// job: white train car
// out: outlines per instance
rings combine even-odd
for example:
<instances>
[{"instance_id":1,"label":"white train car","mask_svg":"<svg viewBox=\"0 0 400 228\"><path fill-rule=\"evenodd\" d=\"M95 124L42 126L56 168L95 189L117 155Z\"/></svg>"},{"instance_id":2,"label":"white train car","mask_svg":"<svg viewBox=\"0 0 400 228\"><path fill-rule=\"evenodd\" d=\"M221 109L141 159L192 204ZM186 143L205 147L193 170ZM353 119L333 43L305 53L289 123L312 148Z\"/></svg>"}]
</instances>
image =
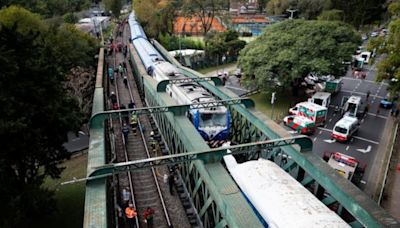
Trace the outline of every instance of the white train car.
<instances>
[{"instance_id":1,"label":"white train car","mask_svg":"<svg viewBox=\"0 0 400 228\"><path fill-rule=\"evenodd\" d=\"M257 212L267 224L267 227L279 228L283 227L310 228L319 228L323 227L330 228L346 228L351 227L335 213L328 208L311 193L286 172L273 162L268 160L262 159L250 161L238 164L232 154L224 157L225 162L230 173L244 194Z\"/></svg>"},{"instance_id":2,"label":"white train car","mask_svg":"<svg viewBox=\"0 0 400 228\"><path fill-rule=\"evenodd\" d=\"M223 106L199 109L193 109L188 113L189 117L200 134L207 140L224 140L229 137L230 117L228 109ZM217 100L210 93L197 83L182 83L178 84L168 85L166 91L177 103L183 105L204 102L211 102ZM153 77L158 81L172 79L182 79L186 78L177 68L168 62L162 61L154 62Z\"/></svg>"}]
</instances>

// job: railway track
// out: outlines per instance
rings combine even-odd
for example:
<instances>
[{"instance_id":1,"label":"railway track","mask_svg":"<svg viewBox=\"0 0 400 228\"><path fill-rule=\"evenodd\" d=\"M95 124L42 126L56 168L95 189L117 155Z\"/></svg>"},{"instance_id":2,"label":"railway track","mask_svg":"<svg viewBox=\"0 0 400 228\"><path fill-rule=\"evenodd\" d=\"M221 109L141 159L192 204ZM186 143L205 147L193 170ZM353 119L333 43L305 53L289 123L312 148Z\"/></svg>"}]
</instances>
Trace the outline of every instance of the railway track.
<instances>
[{"instance_id":1,"label":"railway track","mask_svg":"<svg viewBox=\"0 0 400 228\"><path fill-rule=\"evenodd\" d=\"M131 196L131 200L137 212L136 223L137 227L144 227L142 215L146 208L150 207L155 210L153 222L155 227L170 227L171 223L160 186L158 182L156 170L153 167L118 175L119 192L122 192L122 189L129 189ZM135 135L131 129L126 141L122 133L122 128L123 124L129 125L129 118L121 118L111 121L113 132L115 136L115 146L116 162L120 162L144 159L151 157L150 152L150 133L152 126L147 116L139 116L138 120L139 126ZM127 85L124 84L123 79L120 75L115 76L113 85L110 82L110 91L114 91L116 95L118 107L127 107L129 103L134 102L136 107L144 107L132 76L126 73L124 73L129 79ZM111 58L109 64L116 69L116 66L125 61L122 54L117 52ZM125 204L120 199L119 203L124 211ZM118 224L122 227L124 225Z\"/></svg>"}]
</instances>

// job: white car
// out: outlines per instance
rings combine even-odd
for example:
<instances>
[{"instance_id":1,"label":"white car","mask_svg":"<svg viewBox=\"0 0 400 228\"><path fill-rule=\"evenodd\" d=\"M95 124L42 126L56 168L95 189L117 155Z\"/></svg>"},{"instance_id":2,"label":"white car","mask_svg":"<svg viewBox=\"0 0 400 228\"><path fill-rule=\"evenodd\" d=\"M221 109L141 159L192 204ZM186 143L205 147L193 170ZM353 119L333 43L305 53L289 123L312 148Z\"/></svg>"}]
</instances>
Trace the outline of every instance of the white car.
<instances>
[{"instance_id":1,"label":"white car","mask_svg":"<svg viewBox=\"0 0 400 228\"><path fill-rule=\"evenodd\" d=\"M317 75L317 74L311 72L311 74L310 72L307 76L307 78L315 82L318 82L319 80L318 76Z\"/></svg>"}]
</instances>

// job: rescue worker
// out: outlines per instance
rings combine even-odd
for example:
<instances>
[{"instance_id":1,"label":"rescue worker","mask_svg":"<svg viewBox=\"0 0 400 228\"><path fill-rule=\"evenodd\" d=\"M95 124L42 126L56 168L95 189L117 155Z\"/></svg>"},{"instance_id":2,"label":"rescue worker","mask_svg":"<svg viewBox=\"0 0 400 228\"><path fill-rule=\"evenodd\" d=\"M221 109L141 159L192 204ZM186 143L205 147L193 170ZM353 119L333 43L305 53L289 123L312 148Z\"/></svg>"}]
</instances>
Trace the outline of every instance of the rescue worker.
<instances>
[{"instance_id":1,"label":"rescue worker","mask_svg":"<svg viewBox=\"0 0 400 228\"><path fill-rule=\"evenodd\" d=\"M137 214L134 208L132 203L130 203L128 207L125 210L125 214L126 218L129 228L134 228L135 226L135 219L137 215Z\"/></svg>"},{"instance_id":2,"label":"rescue worker","mask_svg":"<svg viewBox=\"0 0 400 228\"><path fill-rule=\"evenodd\" d=\"M148 208L144 211L143 215L144 219L144 221L147 225L148 228L153 228L153 218L155 213L154 209L153 209L149 207L146 207Z\"/></svg>"},{"instance_id":3,"label":"rescue worker","mask_svg":"<svg viewBox=\"0 0 400 228\"><path fill-rule=\"evenodd\" d=\"M108 75L110 79L111 83L113 83L113 77L114 71L112 67L109 67L108 70Z\"/></svg>"},{"instance_id":4,"label":"rescue worker","mask_svg":"<svg viewBox=\"0 0 400 228\"><path fill-rule=\"evenodd\" d=\"M119 72L121 77L123 76L123 72L124 72L122 64L119 64L118 69Z\"/></svg>"},{"instance_id":5,"label":"rescue worker","mask_svg":"<svg viewBox=\"0 0 400 228\"><path fill-rule=\"evenodd\" d=\"M127 125L126 124L125 122L122 128L122 132L124 136L125 142L126 144L128 137L129 133L129 129Z\"/></svg>"},{"instance_id":6,"label":"rescue worker","mask_svg":"<svg viewBox=\"0 0 400 228\"><path fill-rule=\"evenodd\" d=\"M128 88L128 81L126 76L123 77L123 82L126 88Z\"/></svg>"},{"instance_id":7,"label":"rescue worker","mask_svg":"<svg viewBox=\"0 0 400 228\"><path fill-rule=\"evenodd\" d=\"M126 207L130 206L129 205L129 203L131 196L130 192L128 188L124 188L122 191L123 206Z\"/></svg>"},{"instance_id":8,"label":"rescue worker","mask_svg":"<svg viewBox=\"0 0 400 228\"><path fill-rule=\"evenodd\" d=\"M117 103L117 98L115 93L113 92L111 92L110 99L111 99L111 103L113 104Z\"/></svg>"},{"instance_id":9,"label":"rescue worker","mask_svg":"<svg viewBox=\"0 0 400 228\"><path fill-rule=\"evenodd\" d=\"M155 152L156 146L156 141L154 137L154 133L152 130L150 133L150 144L153 151L154 152Z\"/></svg>"},{"instance_id":10,"label":"rescue worker","mask_svg":"<svg viewBox=\"0 0 400 228\"><path fill-rule=\"evenodd\" d=\"M173 195L173 189L175 180L174 179L174 172L172 172L174 171L170 172L170 174L168 178L169 190L171 195Z\"/></svg>"},{"instance_id":11,"label":"rescue worker","mask_svg":"<svg viewBox=\"0 0 400 228\"><path fill-rule=\"evenodd\" d=\"M134 134L135 136L136 134L136 130L138 123L138 118L136 114L134 113L133 112L131 116L130 123L131 127Z\"/></svg>"}]
</instances>

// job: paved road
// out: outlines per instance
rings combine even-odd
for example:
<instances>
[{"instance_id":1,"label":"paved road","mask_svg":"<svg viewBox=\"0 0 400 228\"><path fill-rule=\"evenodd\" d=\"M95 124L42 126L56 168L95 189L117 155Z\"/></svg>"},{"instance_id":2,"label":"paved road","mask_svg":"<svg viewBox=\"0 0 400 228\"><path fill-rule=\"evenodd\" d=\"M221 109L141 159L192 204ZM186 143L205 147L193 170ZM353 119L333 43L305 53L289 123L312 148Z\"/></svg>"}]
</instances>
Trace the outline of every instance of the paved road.
<instances>
[{"instance_id":1,"label":"paved road","mask_svg":"<svg viewBox=\"0 0 400 228\"><path fill-rule=\"evenodd\" d=\"M343 83L341 92L332 97L331 106L328 110L328 116L326 125L319 128L313 136L311 136L314 142L313 152L320 156L327 152L340 152L354 157L361 162L361 165L366 165L367 169L363 179L363 184L367 183L372 168L374 159L379 154L377 150L381 139L386 120L389 116L390 110L380 109L379 115L376 115L380 100L387 95L387 83L379 83L375 82L376 74L376 69L375 65L369 66L365 66L368 72L366 79L360 79L353 77L350 70L343 78ZM341 117L333 112L333 106L341 104L343 97L353 95L362 96L363 106L370 103L370 108L369 112L364 119L361 119L361 126L356 136L347 143L341 143L332 141L330 135L335 124ZM225 87L237 94L242 95L248 91L242 88L237 77L231 76L227 81ZM370 90L370 96L367 102L366 95ZM211 72L207 75L216 75L216 72ZM287 128L289 132L292 129Z\"/></svg>"}]
</instances>

